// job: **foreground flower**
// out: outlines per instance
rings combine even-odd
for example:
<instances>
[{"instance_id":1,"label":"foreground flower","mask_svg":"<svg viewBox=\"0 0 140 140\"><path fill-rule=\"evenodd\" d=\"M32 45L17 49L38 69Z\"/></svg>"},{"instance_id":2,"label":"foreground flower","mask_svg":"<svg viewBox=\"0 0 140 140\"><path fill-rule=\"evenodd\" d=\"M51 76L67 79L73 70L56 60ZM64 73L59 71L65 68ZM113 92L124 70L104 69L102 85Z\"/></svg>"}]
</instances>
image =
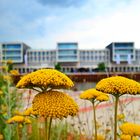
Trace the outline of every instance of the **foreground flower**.
<instances>
[{"instance_id":1,"label":"foreground flower","mask_svg":"<svg viewBox=\"0 0 140 140\"><path fill-rule=\"evenodd\" d=\"M120 126L120 130L121 130L123 134L133 136L140 136L140 125L132 123L126 122L128 123L125 123Z\"/></svg>"},{"instance_id":2,"label":"foreground flower","mask_svg":"<svg viewBox=\"0 0 140 140\"><path fill-rule=\"evenodd\" d=\"M27 118L26 118L23 116L15 116L13 117L8 120L7 121L8 124L17 123L23 123L28 124L32 122Z\"/></svg>"},{"instance_id":3,"label":"foreground flower","mask_svg":"<svg viewBox=\"0 0 140 140\"><path fill-rule=\"evenodd\" d=\"M73 86L73 82L64 74L54 69L42 69L38 70L27 75L26 75L18 82L16 87L21 88L26 88L37 87L41 89L43 91L44 91L49 88L54 88L56 89L61 88L65 89L69 88Z\"/></svg>"},{"instance_id":4,"label":"foreground flower","mask_svg":"<svg viewBox=\"0 0 140 140\"><path fill-rule=\"evenodd\" d=\"M120 140L138 140L138 138L134 137L129 136L131 135L125 135L123 133L120 137Z\"/></svg>"},{"instance_id":5,"label":"foreground flower","mask_svg":"<svg viewBox=\"0 0 140 140\"><path fill-rule=\"evenodd\" d=\"M97 83L96 88L98 90L109 94L113 94L115 97L115 95L119 96L125 94L131 94L135 95L136 94L140 94L140 84L137 82L133 80L120 76L116 76L112 77L106 78L102 80Z\"/></svg>"},{"instance_id":6,"label":"foreground flower","mask_svg":"<svg viewBox=\"0 0 140 140\"><path fill-rule=\"evenodd\" d=\"M38 94L34 97L32 107L34 112L37 114L41 116L53 118L60 118L67 117L69 115L73 116L77 114L78 110L78 107L74 100L69 96L67 94L57 91L47 91L49 92L40 93Z\"/></svg>"},{"instance_id":7,"label":"foreground flower","mask_svg":"<svg viewBox=\"0 0 140 140\"><path fill-rule=\"evenodd\" d=\"M102 138L99 138L98 134L97 136L97 127L96 114L96 110L95 112L97 105L95 105L96 101L103 102L104 101L108 101L109 100L109 96L106 94L102 92L95 90L97 89L92 88L92 89L85 90L84 92L80 94L80 98L83 99L91 101L93 106L93 114L94 126L95 140L102 140Z\"/></svg>"},{"instance_id":8,"label":"foreground flower","mask_svg":"<svg viewBox=\"0 0 140 140\"><path fill-rule=\"evenodd\" d=\"M97 83L96 88L98 90L106 93L111 94L115 97L115 104L114 108L115 106L114 112L115 110L114 115L114 140L117 140L117 111L118 107L119 97L125 94L129 94L133 95L140 94L140 84L137 82L133 80L120 76L116 76L112 77L106 78L102 80Z\"/></svg>"},{"instance_id":9,"label":"foreground flower","mask_svg":"<svg viewBox=\"0 0 140 140\"><path fill-rule=\"evenodd\" d=\"M109 96L106 94L102 92L95 90L97 89L92 88L87 90L86 90L82 93L80 94L80 98L83 99L90 100L91 101L96 100L101 101L105 101L109 100Z\"/></svg>"}]
</instances>

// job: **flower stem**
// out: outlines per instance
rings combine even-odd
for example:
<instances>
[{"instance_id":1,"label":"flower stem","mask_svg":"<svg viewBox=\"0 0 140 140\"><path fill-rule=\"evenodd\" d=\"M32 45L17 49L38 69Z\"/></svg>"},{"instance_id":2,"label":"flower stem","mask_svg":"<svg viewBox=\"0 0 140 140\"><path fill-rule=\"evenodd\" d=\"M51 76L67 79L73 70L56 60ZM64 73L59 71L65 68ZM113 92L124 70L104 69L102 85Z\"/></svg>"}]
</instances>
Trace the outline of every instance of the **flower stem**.
<instances>
[{"instance_id":1,"label":"flower stem","mask_svg":"<svg viewBox=\"0 0 140 140\"><path fill-rule=\"evenodd\" d=\"M96 108L94 104L94 100L92 103L93 105L93 114L94 126L94 131L95 135L94 133L95 137L94 140L97 140L97 130L96 117Z\"/></svg>"},{"instance_id":2,"label":"flower stem","mask_svg":"<svg viewBox=\"0 0 140 140\"><path fill-rule=\"evenodd\" d=\"M48 140L50 140L51 133L51 129L52 119L51 117L49 123L48 136Z\"/></svg>"},{"instance_id":3,"label":"flower stem","mask_svg":"<svg viewBox=\"0 0 140 140\"><path fill-rule=\"evenodd\" d=\"M115 107L114 120L114 140L117 140L117 114L118 106L119 96L115 96Z\"/></svg>"},{"instance_id":4,"label":"flower stem","mask_svg":"<svg viewBox=\"0 0 140 140\"><path fill-rule=\"evenodd\" d=\"M45 140L47 140L47 129L48 131L47 124L47 118L45 118Z\"/></svg>"}]
</instances>

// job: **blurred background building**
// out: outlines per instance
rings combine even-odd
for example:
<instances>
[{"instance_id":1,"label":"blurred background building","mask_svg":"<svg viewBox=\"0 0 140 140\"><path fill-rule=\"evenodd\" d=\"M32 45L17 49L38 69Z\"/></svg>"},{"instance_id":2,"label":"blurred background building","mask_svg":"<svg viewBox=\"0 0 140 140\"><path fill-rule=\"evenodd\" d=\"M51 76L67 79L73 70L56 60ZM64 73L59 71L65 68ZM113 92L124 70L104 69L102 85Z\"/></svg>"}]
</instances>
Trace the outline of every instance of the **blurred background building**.
<instances>
[{"instance_id":1,"label":"blurred background building","mask_svg":"<svg viewBox=\"0 0 140 140\"><path fill-rule=\"evenodd\" d=\"M87 72L93 73L94 72L98 72L98 66L101 62L105 64L106 71L111 72L140 72L140 49L135 49L134 42L113 42L107 46L103 49L83 49L85 50L79 49L78 44L77 42L63 42L57 43L56 49L48 50L44 49L41 50L33 49L24 43L20 42L9 42L7 43L1 43L0 46L0 61L11 60L13 61L13 65L14 69L16 69L21 73L25 73L34 71L41 68L54 68L57 63L61 66L61 70L66 73Z\"/></svg>"}]
</instances>

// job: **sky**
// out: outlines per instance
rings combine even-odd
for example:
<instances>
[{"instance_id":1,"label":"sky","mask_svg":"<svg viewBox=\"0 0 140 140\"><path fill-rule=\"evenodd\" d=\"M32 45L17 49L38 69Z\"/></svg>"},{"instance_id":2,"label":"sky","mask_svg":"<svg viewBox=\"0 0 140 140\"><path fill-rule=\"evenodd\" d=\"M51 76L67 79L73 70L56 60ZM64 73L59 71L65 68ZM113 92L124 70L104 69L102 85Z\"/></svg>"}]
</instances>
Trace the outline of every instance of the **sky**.
<instances>
[{"instance_id":1,"label":"sky","mask_svg":"<svg viewBox=\"0 0 140 140\"><path fill-rule=\"evenodd\" d=\"M30 46L34 49L55 49L58 42L78 42L79 48L82 49L103 49L109 44L116 41L123 42L127 41L131 42L135 42L135 48L140 48L140 0L0 0L0 42L23 42Z\"/></svg>"}]
</instances>

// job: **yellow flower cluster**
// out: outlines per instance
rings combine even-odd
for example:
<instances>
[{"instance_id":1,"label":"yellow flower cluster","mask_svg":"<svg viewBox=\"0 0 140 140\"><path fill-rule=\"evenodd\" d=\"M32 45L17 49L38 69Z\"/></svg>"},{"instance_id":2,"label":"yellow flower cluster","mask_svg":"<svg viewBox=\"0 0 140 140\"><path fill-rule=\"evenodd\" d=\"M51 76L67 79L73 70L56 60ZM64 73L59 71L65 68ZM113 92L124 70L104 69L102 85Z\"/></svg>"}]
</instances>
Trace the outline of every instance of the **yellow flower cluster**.
<instances>
[{"instance_id":1,"label":"yellow flower cluster","mask_svg":"<svg viewBox=\"0 0 140 140\"><path fill-rule=\"evenodd\" d=\"M118 120L120 121L125 119L125 115L123 114L118 114L117 117Z\"/></svg>"},{"instance_id":2,"label":"yellow flower cluster","mask_svg":"<svg viewBox=\"0 0 140 140\"><path fill-rule=\"evenodd\" d=\"M36 115L32 108L31 106L30 108L28 108L25 110L24 111L22 114L24 116L37 115L37 113Z\"/></svg>"},{"instance_id":3,"label":"yellow flower cluster","mask_svg":"<svg viewBox=\"0 0 140 140\"><path fill-rule=\"evenodd\" d=\"M20 73L16 70L11 70L10 73L12 75L20 75Z\"/></svg>"},{"instance_id":4,"label":"yellow flower cluster","mask_svg":"<svg viewBox=\"0 0 140 140\"><path fill-rule=\"evenodd\" d=\"M138 138L134 137L132 137L132 139L131 138L131 136L130 135L126 135L122 134L120 137L120 140L133 140L138 140Z\"/></svg>"},{"instance_id":5,"label":"yellow flower cluster","mask_svg":"<svg viewBox=\"0 0 140 140\"><path fill-rule=\"evenodd\" d=\"M64 93L57 91L47 91L49 92L41 93L38 94L34 97L32 107L34 112L39 115L41 116L55 118L60 118L67 117L69 115L73 116L77 114L78 110L78 107L74 100L68 95Z\"/></svg>"},{"instance_id":6,"label":"yellow flower cluster","mask_svg":"<svg viewBox=\"0 0 140 140\"><path fill-rule=\"evenodd\" d=\"M13 64L13 61L11 60L7 60L7 62L5 63L9 64Z\"/></svg>"},{"instance_id":7,"label":"yellow flower cluster","mask_svg":"<svg viewBox=\"0 0 140 140\"><path fill-rule=\"evenodd\" d=\"M54 69L42 69L38 70L27 75L26 75L18 82L16 87L21 88L35 87L54 88L67 88L65 89L72 87L74 85L72 81L64 74Z\"/></svg>"},{"instance_id":8,"label":"yellow flower cluster","mask_svg":"<svg viewBox=\"0 0 140 140\"><path fill-rule=\"evenodd\" d=\"M103 79L97 83L96 88L97 90L107 93L115 95L130 94L134 94L132 95L139 94L140 92L140 84L137 82L133 80L120 76L113 76L115 77L111 77Z\"/></svg>"},{"instance_id":9,"label":"yellow flower cluster","mask_svg":"<svg viewBox=\"0 0 140 140\"><path fill-rule=\"evenodd\" d=\"M3 78L6 82L7 81L11 82L12 80L12 78L8 75L4 75Z\"/></svg>"},{"instance_id":10,"label":"yellow flower cluster","mask_svg":"<svg viewBox=\"0 0 140 140\"><path fill-rule=\"evenodd\" d=\"M140 136L140 125L132 123L127 122L125 123L120 126L120 130L121 130L123 134L133 136Z\"/></svg>"},{"instance_id":11,"label":"yellow flower cluster","mask_svg":"<svg viewBox=\"0 0 140 140\"><path fill-rule=\"evenodd\" d=\"M109 100L109 96L106 94L102 92L95 90L97 89L92 88L90 89L89 89L80 94L80 98L82 99L93 100L95 99L99 101L108 101Z\"/></svg>"},{"instance_id":12,"label":"yellow flower cluster","mask_svg":"<svg viewBox=\"0 0 140 140\"><path fill-rule=\"evenodd\" d=\"M27 124L31 123L30 119L27 118L23 116L15 116L13 117L8 120L7 121L8 124L15 123L23 123Z\"/></svg>"}]
</instances>

